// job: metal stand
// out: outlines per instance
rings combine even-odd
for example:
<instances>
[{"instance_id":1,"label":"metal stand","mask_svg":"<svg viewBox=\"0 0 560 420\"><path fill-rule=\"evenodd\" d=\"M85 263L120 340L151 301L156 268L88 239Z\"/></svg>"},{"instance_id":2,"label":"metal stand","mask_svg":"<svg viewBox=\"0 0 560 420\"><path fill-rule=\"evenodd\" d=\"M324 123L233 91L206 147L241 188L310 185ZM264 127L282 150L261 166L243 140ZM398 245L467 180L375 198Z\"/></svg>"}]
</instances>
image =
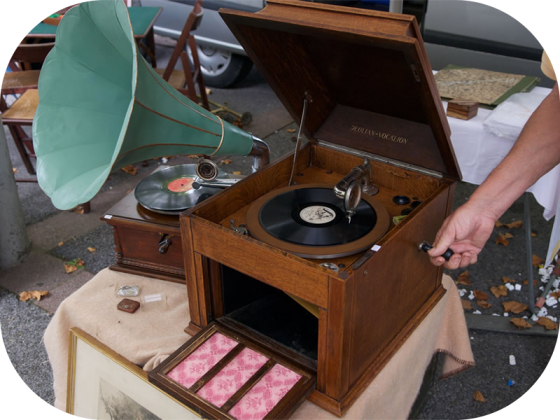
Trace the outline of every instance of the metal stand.
<instances>
[{"instance_id":1,"label":"metal stand","mask_svg":"<svg viewBox=\"0 0 560 420\"><path fill-rule=\"evenodd\" d=\"M526 335L558 336L558 330L553 330L535 329L519 330L512 325L508 318L498 317L486 315L475 315L467 313L465 315L468 328L470 329ZM535 304L535 297L533 280L532 245L529 192L524 192L524 222L526 238L526 257L528 281L529 301L529 309L532 314L538 313L538 309ZM550 278L549 283L553 283L553 278ZM544 297L548 293L545 288Z\"/></svg>"}]
</instances>

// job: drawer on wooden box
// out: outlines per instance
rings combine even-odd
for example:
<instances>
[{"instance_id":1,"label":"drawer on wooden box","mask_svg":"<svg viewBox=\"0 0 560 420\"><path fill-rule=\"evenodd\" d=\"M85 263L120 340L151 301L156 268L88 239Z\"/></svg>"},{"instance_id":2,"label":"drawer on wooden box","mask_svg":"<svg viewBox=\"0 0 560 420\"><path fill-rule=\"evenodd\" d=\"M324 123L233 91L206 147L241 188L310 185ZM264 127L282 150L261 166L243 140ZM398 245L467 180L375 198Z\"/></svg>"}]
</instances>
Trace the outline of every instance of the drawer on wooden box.
<instances>
[{"instance_id":1,"label":"drawer on wooden box","mask_svg":"<svg viewBox=\"0 0 560 420\"><path fill-rule=\"evenodd\" d=\"M107 212L107 214L101 219L113 227L115 243L116 263L111 269L182 283L184 282L184 268L178 216L158 214L147 210L140 206L132 194L129 194Z\"/></svg>"},{"instance_id":2,"label":"drawer on wooden box","mask_svg":"<svg viewBox=\"0 0 560 420\"><path fill-rule=\"evenodd\" d=\"M186 343L148 374L149 381L205 418L228 419L255 419L288 418L316 387L316 367L300 356L279 348L272 341L264 340L251 331L231 320L223 320L212 323Z\"/></svg>"}]
</instances>

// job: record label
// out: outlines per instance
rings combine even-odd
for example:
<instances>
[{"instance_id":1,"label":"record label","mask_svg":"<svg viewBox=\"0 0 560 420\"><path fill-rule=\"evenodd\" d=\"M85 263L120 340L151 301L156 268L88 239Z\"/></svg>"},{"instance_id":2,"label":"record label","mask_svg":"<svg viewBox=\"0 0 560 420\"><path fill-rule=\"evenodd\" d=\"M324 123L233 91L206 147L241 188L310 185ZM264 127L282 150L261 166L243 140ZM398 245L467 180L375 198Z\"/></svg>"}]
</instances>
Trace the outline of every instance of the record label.
<instances>
[{"instance_id":1,"label":"record label","mask_svg":"<svg viewBox=\"0 0 560 420\"><path fill-rule=\"evenodd\" d=\"M330 208L325 206L319 205L314 205L305 208L301 210L299 215L303 221L313 224L323 224L331 222L336 217L336 213Z\"/></svg>"},{"instance_id":2,"label":"record label","mask_svg":"<svg viewBox=\"0 0 560 420\"><path fill-rule=\"evenodd\" d=\"M186 192L192 189L192 185L195 179L187 177L183 177L174 180L170 182L167 186L168 190L175 193L179 193Z\"/></svg>"}]
</instances>

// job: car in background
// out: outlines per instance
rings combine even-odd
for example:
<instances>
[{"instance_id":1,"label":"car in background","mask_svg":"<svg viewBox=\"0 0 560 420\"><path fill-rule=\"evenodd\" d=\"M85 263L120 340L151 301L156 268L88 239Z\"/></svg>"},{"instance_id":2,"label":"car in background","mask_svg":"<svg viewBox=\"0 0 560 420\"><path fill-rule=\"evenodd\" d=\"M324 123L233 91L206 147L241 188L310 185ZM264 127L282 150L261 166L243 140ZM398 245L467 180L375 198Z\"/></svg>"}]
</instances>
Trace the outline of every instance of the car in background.
<instances>
[{"instance_id":1,"label":"car in background","mask_svg":"<svg viewBox=\"0 0 560 420\"><path fill-rule=\"evenodd\" d=\"M538 76L544 79L543 85L550 87L540 71L540 58L543 50L538 42L524 26L508 15L494 8L470 1L452 0L440 1L418 0L403 0L403 13L415 15L425 42L429 58L434 69L440 69L449 64L499 71ZM252 67L252 63L217 11L224 8L253 12L257 12L266 6L266 0L203 0L204 16L198 29L194 32L203 75L206 85L217 87L230 87L245 77ZM163 10L154 27L156 34L178 39L187 17L194 5L195 0L133 0L143 6L161 6ZM301 0L386 11L389 7L389 0Z\"/></svg>"},{"instance_id":2,"label":"car in background","mask_svg":"<svg viewBox=\"0 0 560 420\"><path fill-rule=\"evenodd\" d=\"M203 4L204 15L200 25L193 34L197 43L197 49L202 71L206 85L216 87L230 87L246 76L251 69L252 63L217 11L221 8L226 8L251 12L256 12L262 9L266 4L266 0L205 0ZM196 0L141 0L140 5L146 6L164 7L154 26L154 30L156 34L177 39L179 38L187 17L193 8Z\"/></svg>"}]
</instances>

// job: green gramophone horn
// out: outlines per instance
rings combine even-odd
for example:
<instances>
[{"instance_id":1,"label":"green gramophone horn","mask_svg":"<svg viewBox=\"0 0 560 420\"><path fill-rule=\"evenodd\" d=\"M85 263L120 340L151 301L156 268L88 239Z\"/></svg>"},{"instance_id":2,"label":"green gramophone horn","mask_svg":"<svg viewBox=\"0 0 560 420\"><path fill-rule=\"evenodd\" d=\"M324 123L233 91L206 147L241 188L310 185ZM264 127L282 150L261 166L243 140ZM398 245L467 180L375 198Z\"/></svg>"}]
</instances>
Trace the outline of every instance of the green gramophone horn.
<instances>
[{"instance_id":1,"label":"green gramophone horn","mask_svg":"<svg viewBox=\"0 0 560 420\"><path fill-rule=\"evenodd\" d=\"M43 64L39 84L39 103L33 123L33 137L37 160L37 175L40 186L58 209L69 209L88 201L99 191L111 171L133 163L157 157L181 154L212 155L216 154L255 155L255 148L262 149L262 142L197 105L178 92L154 72L150 65L138 54L126 6L122 0L108 1L83 2L66 13L57 30L55 46Z\"/></svg>"}]
</instances>

